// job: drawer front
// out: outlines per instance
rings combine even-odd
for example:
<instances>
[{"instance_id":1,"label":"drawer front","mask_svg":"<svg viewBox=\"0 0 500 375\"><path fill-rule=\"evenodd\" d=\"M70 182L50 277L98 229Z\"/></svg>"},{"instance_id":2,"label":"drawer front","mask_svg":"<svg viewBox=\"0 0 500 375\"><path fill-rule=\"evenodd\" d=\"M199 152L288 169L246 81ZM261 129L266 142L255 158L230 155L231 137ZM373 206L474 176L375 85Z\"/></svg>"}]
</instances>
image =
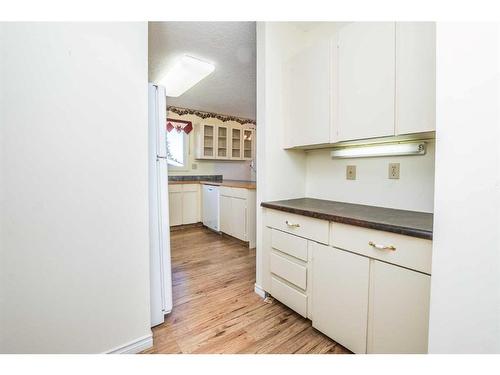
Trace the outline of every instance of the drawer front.
<instances>
[{"instance_id":1,"label":"drawer front","mask_svg":"<svg viewBox=\"0 0 500 375\"><path fill-rule=\"evenodd\" d=\"M265 214L265 224L268 226L322 243L328 244L329 234L329 222L324 220L317 219L270 209L266 209Z\"/></svg>"},{"instance_id":2,"label":"drawer front","mask_svg":"<svg viewBox=\"0 0 500 375\"><path fill-rule=\"evenodd\" d=\"M220 186L219 190L221 195L232 197L233 196L232 191L233 189L229 187L221 186Z\"/></svg>"},{"instance_id":3,"label":"drawer front","mask_svg":"<svg viewBox=\"0 0 500 375\"><path fill-rule=\"evenodd\" d=\"M307 262L308 256L307 244L307 240L303 238L295 236L273 229L271 236L271 247L282 252L304 261Z\"/></svg>"},{"instance_id":4,"label":"drawer front","mask_svg":"<svg viewBox=\"0 0 500 375\"><path fill-rule=\"evenodd\" d=\"M174 193L177 192L182 192L182 184L169 184L168 189L170 190L168 191Z\"/></svg>"},{"instance_id":5,"label":"drawer front","mask_svg":"<svg viewBox=\"0 0 500 375\"><path fill-rule=\"evenodd\" d=\"M300 288L306 291L307 283L307 269L306 267L273 252L270 257L270 268L271 272L277 275Z\"/></svg>"},{"instance_id":6,"label":"drawer front","mask_svg":"<svg viewBox=\"0 0 500 375\"><path fill-rule=\"evenodd\" d=\"M301 315L307 318L307 296L294 288L288 285L274 277L271 277L271 295L279 301L286 305Z\"/></svg>"},{"instance_id":7,"label":"drawer front","mask_svg":"<svg viewBox=\"0 0 500 375\"><path fill-rule=\"evenodd\" d=\"M232 189L231 191L232 197L238 198L247 199L247 189L241 188L230 188Z\"/></svg>"},{"instance_id":8,"label":"drawer front","mask_svg":"<svg viewBox=\"0 0 500 375\"><path fill-rule=\"evenodd\" d=\"M186 192L197 192L199 188L199 184L185 184L180 186L184 187L183 188L183 191Z\"/></svg>"},{"instance_id":9,"label":"drawer front","mask_svg":"<svg viewBox=\"0 0 500 375\"><path fill-rule=\"evenodd\" d=\"M431 273L432 241L403 235L338 223L332 222L330 232L330 245L342 249L350 251L387 262L429 274ZM396 250L382 249L382 250L370 245L370 242L377 245L394 246Z\"/></svg>"}]
</instances>

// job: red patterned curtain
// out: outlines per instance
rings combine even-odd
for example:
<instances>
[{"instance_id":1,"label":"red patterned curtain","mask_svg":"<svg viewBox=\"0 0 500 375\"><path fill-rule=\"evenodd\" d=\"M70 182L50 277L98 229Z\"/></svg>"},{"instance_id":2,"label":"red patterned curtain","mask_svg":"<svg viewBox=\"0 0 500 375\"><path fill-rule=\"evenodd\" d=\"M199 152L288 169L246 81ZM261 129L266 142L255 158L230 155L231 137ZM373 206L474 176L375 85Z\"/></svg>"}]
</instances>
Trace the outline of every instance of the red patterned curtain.
<instances>
[{"instance_id":1,"label":"red patterned curtain","mask_svg":"<svg viewBox=\"0 0 500 375\"><path fill-rule=\"evenodd\" d=\"M167 117L166 129L169 133L170 132L175 129L179 133L183 131L187 134L188 134L193 130L193 126L191 121L179 120L168 118Z\"/></svg>"}]
</instances>

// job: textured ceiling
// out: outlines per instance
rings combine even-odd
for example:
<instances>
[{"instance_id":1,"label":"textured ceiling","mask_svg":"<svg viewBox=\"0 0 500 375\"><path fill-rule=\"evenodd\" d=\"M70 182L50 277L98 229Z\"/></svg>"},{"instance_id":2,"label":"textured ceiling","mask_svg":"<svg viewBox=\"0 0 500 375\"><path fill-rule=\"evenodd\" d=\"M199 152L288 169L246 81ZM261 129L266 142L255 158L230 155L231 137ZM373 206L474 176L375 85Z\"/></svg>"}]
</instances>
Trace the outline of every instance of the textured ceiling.
<instances>
[{"instance_id":1,"label":"textured ceiling","mask_svg":"<svg viewBox=\"0 0 500 375\"><path fill-rule=\"evenodd\" d=\"M167 105L171 105L255 119L256 115L256 51L255 22L149 22L149 81L157 82L177 57L184 54L188 54L215 64L215 71L188 91L176 98L167 97Z\"/></svg>"}]
</instances>

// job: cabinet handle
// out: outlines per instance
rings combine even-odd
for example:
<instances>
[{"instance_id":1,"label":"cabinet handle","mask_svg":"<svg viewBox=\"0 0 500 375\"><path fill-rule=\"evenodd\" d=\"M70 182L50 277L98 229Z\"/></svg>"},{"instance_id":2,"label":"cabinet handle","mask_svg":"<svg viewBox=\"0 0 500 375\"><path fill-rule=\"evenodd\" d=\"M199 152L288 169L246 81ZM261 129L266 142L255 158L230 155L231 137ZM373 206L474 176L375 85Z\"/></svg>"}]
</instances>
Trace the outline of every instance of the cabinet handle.
<instances>
[{"instance_id":1,"label":"cabinet handle","mask_svg":"<svg viewBox=\"0 0 500 375\"><path fill-rule=\"evenodd\" d=\"M380 250L388 250L395 251L396 249L396 247L392 245L380 245L375 243L371 241L370 240L368 244L373 247Z\"/></svg>"},{"instance_id":2,"label":"cabinet handle","mask_svg":"<svg viewBox=\"0 0 500 375\"><path fill-rule=\"evenodd\" d=\"M287 226L296 228L300 227L300 224L288 222L290 221L286 220L285 222Z\"/></svg>"}]
</instances>

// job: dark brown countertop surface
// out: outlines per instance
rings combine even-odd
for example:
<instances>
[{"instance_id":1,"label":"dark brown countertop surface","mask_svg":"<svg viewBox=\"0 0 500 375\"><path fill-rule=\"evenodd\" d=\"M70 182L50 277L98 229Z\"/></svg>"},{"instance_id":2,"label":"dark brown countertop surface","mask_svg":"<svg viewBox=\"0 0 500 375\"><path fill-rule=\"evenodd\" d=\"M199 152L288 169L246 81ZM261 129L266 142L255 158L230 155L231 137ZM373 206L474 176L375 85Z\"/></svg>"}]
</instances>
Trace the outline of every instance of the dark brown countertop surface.
<instances>
[{"instance_id":1,"label":"dark brown countertop surface","mask_svg":"<svg viewBox=\"0 0 500 375\"><path fill-rule=\"evenodd\" d=\"M405 235L432 240L433 234L433 214L372 206L356 204L309 198L294 199L269 202L263 202L260 206L287 212L325 220L390 232Z\"/></svg>"}]
</instances>

